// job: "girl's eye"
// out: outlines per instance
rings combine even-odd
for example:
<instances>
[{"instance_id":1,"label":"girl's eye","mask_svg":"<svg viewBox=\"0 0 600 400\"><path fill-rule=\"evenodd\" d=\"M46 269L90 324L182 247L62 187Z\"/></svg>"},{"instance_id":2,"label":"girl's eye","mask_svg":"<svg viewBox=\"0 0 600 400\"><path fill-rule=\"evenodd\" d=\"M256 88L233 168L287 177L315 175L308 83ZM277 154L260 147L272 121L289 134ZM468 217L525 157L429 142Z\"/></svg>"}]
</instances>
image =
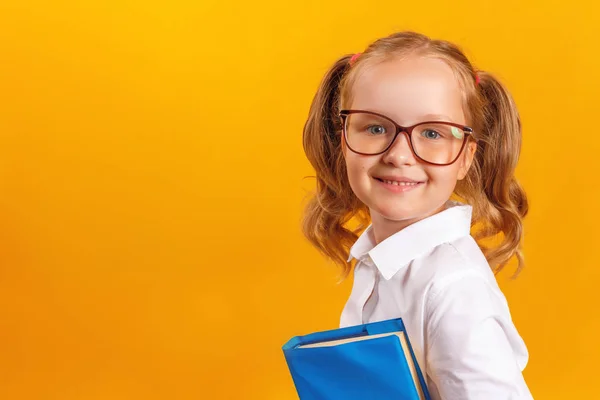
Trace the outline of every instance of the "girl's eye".
<instances>
[{"instance_id":1,"label":"girl's eye","mask_svg":"<svg viewBox=\"0 0 600 400\"><path fill-rule=\"evenodd\" d=\"M424 137L427 139L437 139L441 137L441 135L437 132L428 128L421 133L423 137Z\"/></svg>"},{"instance_id":2,"label":"girl's eye","mask_svg":"<svg viewBox=\"0 0 600 400\"><path fill-rule=\"evenodd\" d=\"M378 135L385 134L386 132L386 128L380 125L372 125L367 127L367 131L372 134L374 135Z\"/></svg>"}]
</instances>

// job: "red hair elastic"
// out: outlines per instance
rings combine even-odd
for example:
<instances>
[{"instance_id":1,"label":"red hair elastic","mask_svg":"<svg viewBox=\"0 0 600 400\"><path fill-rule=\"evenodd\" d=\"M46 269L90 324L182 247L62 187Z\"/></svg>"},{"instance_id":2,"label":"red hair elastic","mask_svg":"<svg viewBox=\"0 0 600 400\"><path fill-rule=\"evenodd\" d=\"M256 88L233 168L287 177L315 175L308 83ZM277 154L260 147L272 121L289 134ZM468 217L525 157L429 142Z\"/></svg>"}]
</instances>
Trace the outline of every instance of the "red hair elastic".
<instances>
[{"instance_id":1,"label":"red hair elastic","mask_svg":"<svg viewBox=\"0 0 600 400\"><path fill-rule=\"evenodd\" d=\"M351 66L353 64L354 64L359 57L362 53L358 53L354 54L351 58L349 62Z\"/></svg>"},{"instance_id":2,"label":"red hair elastic","mask_svg":"<svg viewBox=\"0 0 600 400\"><path fill-rule=\"evenodd\" d=\"M478 73L476 73L475 76L475 81L476 85L479 85L480 83L480 77Z\"/></svg>"}]
</instances>

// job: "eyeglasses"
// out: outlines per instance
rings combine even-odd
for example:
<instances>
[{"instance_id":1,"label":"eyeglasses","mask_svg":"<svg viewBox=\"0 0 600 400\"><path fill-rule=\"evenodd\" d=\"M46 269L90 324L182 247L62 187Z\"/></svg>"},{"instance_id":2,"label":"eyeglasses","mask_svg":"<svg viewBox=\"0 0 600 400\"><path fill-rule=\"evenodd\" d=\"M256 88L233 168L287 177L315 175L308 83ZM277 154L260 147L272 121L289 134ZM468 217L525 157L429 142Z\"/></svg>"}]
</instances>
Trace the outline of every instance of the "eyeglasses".
<instances>
[{"instance_id":1,"label":"eyeglasses","mask_svg":"<svg viewBox=\"0 0 600 400\"><path fill-rule=\"evenodd\" d=\"M386 152L392 145L400 133L405 134L412 152L419 159L427 164L442 166L453 164L459 157L467 143L468 137L473 135L473 129L463 125L441 121L431 121L423 122L407 127L402 127L389 118L381 114L362 110L341 110L339 115L342 120L343 134L348 148L355 153L363 155L377 155Z\"/></svg>"}]
</instances>

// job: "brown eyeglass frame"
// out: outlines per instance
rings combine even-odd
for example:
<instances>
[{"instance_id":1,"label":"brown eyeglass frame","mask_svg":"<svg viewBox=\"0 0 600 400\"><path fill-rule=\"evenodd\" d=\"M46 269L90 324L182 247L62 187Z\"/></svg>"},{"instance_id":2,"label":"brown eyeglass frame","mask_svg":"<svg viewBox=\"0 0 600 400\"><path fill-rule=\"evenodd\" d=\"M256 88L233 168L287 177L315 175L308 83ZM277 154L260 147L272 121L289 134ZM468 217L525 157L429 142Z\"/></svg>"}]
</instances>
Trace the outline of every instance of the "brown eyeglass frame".
<instances>
[{"instance_id":1,"label":"brown eyeglass frame","mask_svg":"<svg viewBox=\"0 0 600 400\"><path fill-rule=\"evenodd\" d=\"M400 133L402 133L407 137L410 149L414 156L424 163L437 166L447 166L456 162L462 153L470 136L473 140L478 141L473 137L474 132L472 128L464 125L443 121L428 121L420 122L411 126L405 127L399 125L387 116L375 112L364 110L340 110L339 115L342 121L342 129L345 143L351 151L357 154L370 156L371 155L379 155L384 153L389 150L394 143ZM419 125L427 124L429 123L441 124L460 128L466 134L461 147L455 159L448 163L441 164L432 162L425 160L418 155L415 150L412 141L412 130ZM346 119L350 114L364 113L381 117L389 121L395 126L396 130L394 137L388 146L383 151L376 153L363 153L352 149L348 141L346 130Z\"/></svg>"}]
</instances>

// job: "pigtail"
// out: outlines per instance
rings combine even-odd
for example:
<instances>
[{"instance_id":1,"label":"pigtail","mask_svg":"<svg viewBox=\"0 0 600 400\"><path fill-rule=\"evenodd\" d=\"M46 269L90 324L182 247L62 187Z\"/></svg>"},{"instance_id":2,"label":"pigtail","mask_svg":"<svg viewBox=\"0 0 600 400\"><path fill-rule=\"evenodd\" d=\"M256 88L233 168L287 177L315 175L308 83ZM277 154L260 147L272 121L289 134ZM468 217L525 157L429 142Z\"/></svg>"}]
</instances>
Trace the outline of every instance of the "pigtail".
<instances>
[{"instance_id":1,"label":"pigtail","mask_svg":"<svg viewBox=\"0 0 600 400\"><path fill-rule=\"evenodd\" d=\"M474 207L474 222L482 222L482 228L474 234L494 272L499 272L514 255L517 259L517 275L523 267L522 245L523 231L523 219L528 211L528 203L526 194L515 177L515 170L519 158L522 138L520 117L513 99L507 89L493 76L484 72L479 72L477 88L480 92L483 104L482 125L473 170L469 178L471 185L470 195L475 198L469 201ZM500 233L500 243L490 247L481 244L485 238L497 238Z\"/></svg>"},{"instance_id":2,"label":"pigtail","mask_svg":"<svg viewBox=\"0 0 600 400\"><path fill-rule=\"evenodd\" d=\"M307 238L319 251L342 267L342 276L345 277L349 274L351 267L347 261L349 249L358 237L358 232L363 228L362 224L356 231L345 226L364 207L352 192L348 181L342 149L341 121L339 117L340 89L341 83L350 65L350 56L345 56L338 60L325 75L313 100L303 134L303 144L306 155L316 172L316 192L306 206L303 222L303 233Z\"/></svg>"}]
</instances>

